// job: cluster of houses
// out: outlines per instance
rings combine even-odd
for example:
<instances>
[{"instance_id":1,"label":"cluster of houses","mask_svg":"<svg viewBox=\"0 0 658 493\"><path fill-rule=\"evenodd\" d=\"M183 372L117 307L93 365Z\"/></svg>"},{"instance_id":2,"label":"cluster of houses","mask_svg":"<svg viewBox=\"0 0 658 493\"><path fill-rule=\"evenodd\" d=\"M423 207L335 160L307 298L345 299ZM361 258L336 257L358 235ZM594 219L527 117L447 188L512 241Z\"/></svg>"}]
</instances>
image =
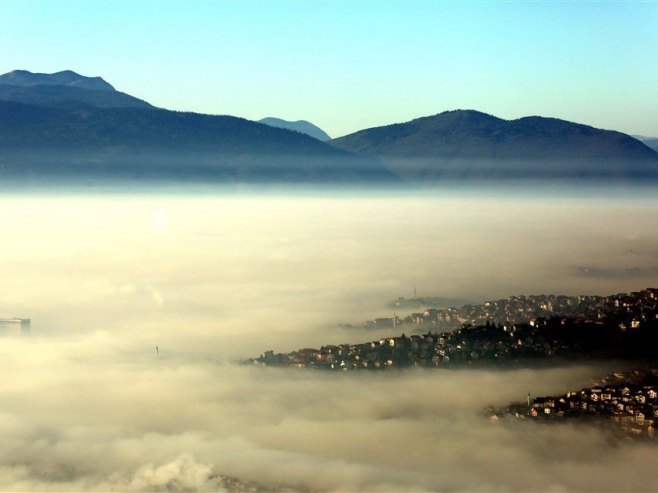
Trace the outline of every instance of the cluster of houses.
<instances>
[{"instance_id":1,"label":"cluster of houses","mask_svg":"<svg viewBox=\"0 0 658 493\"><path fill-rule=\"evenodd\" d=\"M607 297L604 304L604 310L610 320L614 320L620 329L624 330L640 328L645 325L654 323L658 318L658 288L649 288L644 290L627 294L624 293Z\"/></svg>"},{"instance_id":2,"label":"cluster of houses","mask_svg":"<svg viewBox=\"0 0 658 493\"><path fill-rule=\"evenodd\" d=\"M602 312L606 298L598 296L533 295L527 296L521 295L475 305L467 304L460 307L442 308L428 308L421 312L414 313L401 319L395 315L391 318L379 318L364 322L363 327L372 328L394 327L404 325L414 325L441 330L448 330L458 328L465 324L478 325L491 321L498 323L519 323L538 318L547 318L558 314L572 318L591 318Z\"/></svg>"},{"instance_id":3,"label":"cluster of houses","mask_svg":"<svg viewBox=\"0 0 658 493\"><path fill-rule=\"evenodd\" d=\"M572 417L608 417L619 424L623 429L638 435L643 435L653 438L658 422L658 369L652 369L645 373L649 376L636 383L626 382L615 384L600 385L574 392L569 391L565 395L554 397L538 397L530 402L528 416L535 419L558 419ZM620 375L617 375L620 380L627 380Z\"/></svg>"},{"instance_id":4,"label":"cluster of houses","mask_svg":"<svg viewBox=\"0 0 658 493\"><path fill-rule=\"evenodd\" d=\"M449 367L482 365L496 362L500 363L570 354L575 346L569 341L564 341L546 328L555 324L570 332L572 319L562 319L556 320L538 319L524 324L497 324L488 322L479 326L466 326L451 332L416 334L409 336L387 337L366 343L329 345L317 349L307 348L287 353L276 353L269 351L251 361L254 365L277 366L286 366L346 371L350 370L406 368L411 367Z\"/></svg>"},{"instance_id":5,"label":"cluster of houses","mask_svg":"<svg viewBox=\"0 0 658 493\"><path fill-rule=\"evenodd\" d=\"M214 475L209 478L215 482L220 491L224 491L228 493L286 493L295 492L302 493L307 490L300 489L299 487L292 488L285 486L265 486L259 483L243 480L232 476L220 475Z\"/></svg>"},{"instance_id":6,"label":"cluster of houses","mask_svg":"<svg viewBox=\"0 0 658 493\"><path fill-rule=\"evenodd\" d=\"M254 365L328 369L341 371L419 367L459 367L558 357L626 357L648 348L652 351L658 341L658 289L650 289L639 292L602 298L584 296L577 298L542 296L510 298L511 302L531 306L542 299L548 304L553 299L584 311L596 305L600 307L589 318L560 316L527 318L521 323L507 321L500 323L487 321L479 325L463 324L454 331L433 332L430 325L426 333L382 338L378 340L357 344L326 345L318 349L308 348L286 353L266 352L259 357L247 360ZM557 305L550 304L551 310Z\"/></svg>"}]
</instances>

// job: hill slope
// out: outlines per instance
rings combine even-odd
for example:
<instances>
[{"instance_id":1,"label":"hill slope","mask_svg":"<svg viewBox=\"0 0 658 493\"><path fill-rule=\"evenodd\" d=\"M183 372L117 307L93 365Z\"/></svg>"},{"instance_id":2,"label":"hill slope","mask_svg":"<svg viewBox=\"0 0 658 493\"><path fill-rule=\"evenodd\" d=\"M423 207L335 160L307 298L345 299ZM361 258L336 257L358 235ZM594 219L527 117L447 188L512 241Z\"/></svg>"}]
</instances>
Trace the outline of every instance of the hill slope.
<instances>
[{"instance_id":1,"label":"hill slope","mask_svg":"<svg viewBox=\"0 0 658 493\"><path fill-rule=\"evenodd\" d=\"M152 108L44 107L0 100L0 176L6 178L26 178L45 181L53 177L64 180L87 179L161 179L165 180L324 182L397 181L397 176L387 170L374 159L360 158L322 143L308 136L230 116L216 116L176 112Z\"/></svg>"},{"instance_id":2,"label":"hill slope","mask_svg":"<svg viewBox=\"0 0 658 493\"><path fill-rule=\"evenodd\" d=\"M296 131L310 136L324 142L331 140L331 137L321 129L315 125L305 120L293 121L289 121L277 118L269 117L260 120L257 122L271 126Z\"/></svg>"},{"instance_id":3,"label":"hill slope","mask_svg":"<svg viewBox=\"0 0 658 493\"><path fill-rule=\"evenodd\" d=\"M119 108L123 107L142 108L151 108L150 104L137 98L118 91L104 91L81 89L76 87L48 85L28 86L20 86L0 84L0 101L9 101L40 106L67 108L71 109L89 106L104 108Z\"/></svg>"},{"instance_id":4,"label":"hill slope","mask_svg":"<svg viewBox=\"0 0 658 493\"><path fill-rule=\"evenodd\" d=\"M86 77L71 71L43 75L20 70L0 75L0 176L6 179L63 180L95 179L99 181L133 179L178 181L343 182L399 181L398 177L371 158L360 158L299 133L263 125L236 117L174 112L155 108L146 102L120 92L100 77Z\"/></svg>"},{"instance_id":5,"label":"hill slope","mask_svg":"<svg viewBox=\"0 0 658 493\"><path fill-rule=\"evenodd\" d=\"M604 130L552 118L527 117L509 121L472 110L457 110L398 124L364 130L330 141L333 146L361 155L380 158L389 168L407 179L432 181L443 178L463 177L502 178L627 177L631 178L648 177L658 178L658 154L636 139L622 133Z\"/></svg>"},{"instance_id":6,"label":"hill slope","mask_svg":"<svg viewBox=\"0 0 658 493\"><path fill-rule=\"evenodd\" d=\"M658 151L658 138L653 137L635 136L633 136L642 142L649 147L657 151Z\"/></svg>"}]
</instances>

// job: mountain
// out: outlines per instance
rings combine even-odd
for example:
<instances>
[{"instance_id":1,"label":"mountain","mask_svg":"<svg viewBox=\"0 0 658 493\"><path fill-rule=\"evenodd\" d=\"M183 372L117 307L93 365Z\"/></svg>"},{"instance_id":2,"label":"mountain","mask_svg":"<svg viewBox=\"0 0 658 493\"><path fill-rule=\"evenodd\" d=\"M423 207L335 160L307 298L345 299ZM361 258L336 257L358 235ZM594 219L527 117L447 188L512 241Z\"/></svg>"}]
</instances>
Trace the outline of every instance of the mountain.
<instances>
[{"instance_id":1,"label":"mountain","mask_svg":"<svg viewBox=\"0 0 658 493\"><path fill-rule=\"evenodd\" d=\"M330 141L336 147L360 155L378 158L390 169L404 178L412 180L433 181L443 178L560 178L577 177L600 178L658 178L658 154L638 140L619 132L603 130L558 119L533 116L509 121L472 110L455 110L407 122L364 130Z\"/></svg>"},{"instance_id":2,"label":"mountain","mask_svg":"<svg viewBox=\"0 0 658 493\"><path fill-rule=\"evenodd\" d=\"M658 151L658 138L648 138L650 139L643 140L643 143L649 147L656 151Z\"/></svg>"},{"instance_id":3,"label":"mountain","mask_svg":"<svg viewBox=\"0 0 658 493\"><path fill-rule=\"evenodd\" d=\"M102 91L81 89L76 87L43 85L39 86L20 86L0 84L0 101L9 101L40 106L68 108L70 109L91 106L105 108L118 108L122 107L145 108L152 107L149 103L124 93L116 91Z\"/></svg>"},{"instance_id":4,"label":"mountain","mask_svg":"<svg viewBox=\"0 0 658 493\"><path fill-rule=\"evenodd\" d=\"M310 136L324 142L331 140L331 137L321 129L315 125L305 120L293 121L289 121L277 118L269 117L260 120L257 122L275 127L296 131Z\"/></svg>"},{"instance_id":5,"label":"mountain","mask_svg":"<svg viewBox=\"0 0 658 493\"><path fill-rule=\"evenodd\" d=\"M146 102L119 91L100 77L86 77L70 71L47 74L37 74L22 70L0 75L0 180L62 181L89 180L101 183L114 180L148 180L222 182L250 181L269 182L396 182L399 178L372 158L357 157L305 135L235 117L176 112L155 108Z\"/></svg>"},{"instance_id":6,"label":"mountain","mask_svg":"<svg viewBox=\"0 0 658 493\"><path fill-rule=\"evenodd\" d=\"M15 70L0 76L0 84L28 87L43 85L73 87L83 89L101 91L115 91L114 87L105 81L100 77L86 77L69 70L59 72L51 74L39 73L34 73L24 70Z\"/></svg>"},{"instance_id":7,"label":"mountain","mask_svg":"<svg viewBox=\"0 0 658 493\"><path fill-rule=\"evenodd\" d=\"M0 101L10 101L41 106L72 108L77 108L83 106L92 106L108 108L113 107L152 107L149 103L124 93L117 91L108 83L99 77L85 77L71 71L66 71L50 74L31 73L27 71L17 70L0 76Z\"/></svg>"},{"instance_id":8,"label":"mountain","mask_svg":"<svg viewBox=\"0 0 658 493\"><path fill-rule=\"evenodd\" d=\"M10 101L0 101L0 179L9 180L59 181L86 180L102 183L112 180L148 180L222 182L248 181L253 182L308 182L312 183L355 182L395 182L399 178L373 159L357 157L305 135L230 116L218 116L177 112L153 108L36 106Z\"/></svg>"},{"instance_id":9,"label":"mountain","mask_svg":"<svg viewBox=\"0 0 658 493\"><path fill-rule=\"evenodd\" d=\"M657 151L658 151L658 138L654 137L649 137L637 135L633 135L633 137L639 140L649 147Z\"/></svg>"}]
</instances>

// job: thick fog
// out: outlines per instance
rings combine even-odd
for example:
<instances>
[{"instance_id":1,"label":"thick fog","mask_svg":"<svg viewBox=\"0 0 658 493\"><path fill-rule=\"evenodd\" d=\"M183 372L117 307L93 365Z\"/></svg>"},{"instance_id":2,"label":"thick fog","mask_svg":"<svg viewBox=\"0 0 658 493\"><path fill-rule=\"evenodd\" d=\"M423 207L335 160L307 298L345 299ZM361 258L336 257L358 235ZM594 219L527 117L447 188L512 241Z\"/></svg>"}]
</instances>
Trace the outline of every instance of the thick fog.
<instances>
[{"instance_id":1,"label":"thick fog","mask_svg":"<svg viewBox=\"0 0 658 493\"><path fill-rule=\"evenodd\" d=\"M5 194L0 200L3 272L0 278L0 317L32 318L30 335L0 337L4 373L0 383L0 489L15 491L160 491L217 490L217 475L230 475L271 488L284 486L305 491L634 491L655 489L657 450L653 445L618 440L608 431L579 423L549 426L532 423L491 423L482 412L485 407L578 388L616 367L615 363L538 370L482 371L411 371L343 374L239 366L236 361L265 352L375 339L386 334L358 327L364 320L393 314L388 304L399 296L427 295L480 301L518 294L609 294L658 285L658 201L631 195L613 199L609 193L576 196L517 189L513 191L437 191L401 194L231 192L120 194Z\"/></svg>"}]
</instances>

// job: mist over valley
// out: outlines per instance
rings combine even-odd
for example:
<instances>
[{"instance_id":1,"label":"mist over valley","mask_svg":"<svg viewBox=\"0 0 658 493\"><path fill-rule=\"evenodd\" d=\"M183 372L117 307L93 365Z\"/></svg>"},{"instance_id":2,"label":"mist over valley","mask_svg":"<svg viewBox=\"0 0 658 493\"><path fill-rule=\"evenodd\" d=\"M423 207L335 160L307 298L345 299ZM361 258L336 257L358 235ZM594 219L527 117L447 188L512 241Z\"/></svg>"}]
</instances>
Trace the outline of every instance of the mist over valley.
<instances>
[{"instance_id":1,"label":"mist over valley","mask_svg":"<svg viewBox=\"0 0 658 493\"><path fill-rule=\"evenodd\" d=\"M0 261L0 360L0 492L447 493L603 492L628 493L656 491L658 452L658 71L657 2L508 2L273 0L264 1L0 0Z\"/></svg>"},{"instance_id":2,"label":"mist over valley","mask_svg":"<svg viewBox=\"0 0 658 493\"><path fill-rule=\"evenodd\" d=\"M579 194L544 188L542 196L516 188L458 190L446 188L412 196L397 192L238 191L103 193L80 192L6 193L0 198L0 222L14 234L2 247L5 268L0 293L4 315L32 318L30 335L2 338L0 349L7 371L0 388L3 403L0 424L5 445L0 456L0 489L16 491L190 491L217 491L222 474L270 489L283 486L298 491L544 491L549 490L634 491L651 489L656 451L653 444L620 440L608 430L588 424L490 423L483 409L525 400L526 394L547 395L577 389L625 364L613 361L539 369L489 370L407 370L391 373L328 374L324 372L245 367L235 362L270 349L278 351L373 339L372 332L358 327L364 319L392 315L391 299L421 295L480 302L516 294L608 294L658 285L655 268L658 264L658 201L637 198L649 189L634 189L611 200L609 190L588 189ZM391 328L375 336L400 335Z\"/></svg>"}]
</instances>

